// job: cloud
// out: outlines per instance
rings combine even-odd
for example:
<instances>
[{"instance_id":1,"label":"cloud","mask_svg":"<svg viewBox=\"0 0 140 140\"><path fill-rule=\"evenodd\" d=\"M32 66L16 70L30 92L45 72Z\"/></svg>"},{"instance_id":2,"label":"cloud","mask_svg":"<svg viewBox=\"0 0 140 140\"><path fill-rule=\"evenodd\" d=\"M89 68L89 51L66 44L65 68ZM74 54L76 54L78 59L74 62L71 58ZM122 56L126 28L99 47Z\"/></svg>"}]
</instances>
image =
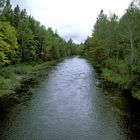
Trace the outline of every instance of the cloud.
<instances>
[{"instance_id":1,"label":"cloud","mask_svg":"<svg viewBox=\"0 0 140 140\"><path fill-rule=\"evenodd\" d=\"M38 0L40 1L32 0L11 0L11 3L14 5L18 4L23 8L27 9L28 14L30 14L35 17L35 19L39 20L41 23L47 27L51 27L55 30L57 29L58 33L64 38L67 40L68 38L72 38L76 43L80 43L81 41L85 40L87 36L90 36L97 17L101 9L104 9L104 12L108 14L110 11L114 13L114 12L120 17L128 6L131 0L80 0Z\"/></svg>"}]
</instances>

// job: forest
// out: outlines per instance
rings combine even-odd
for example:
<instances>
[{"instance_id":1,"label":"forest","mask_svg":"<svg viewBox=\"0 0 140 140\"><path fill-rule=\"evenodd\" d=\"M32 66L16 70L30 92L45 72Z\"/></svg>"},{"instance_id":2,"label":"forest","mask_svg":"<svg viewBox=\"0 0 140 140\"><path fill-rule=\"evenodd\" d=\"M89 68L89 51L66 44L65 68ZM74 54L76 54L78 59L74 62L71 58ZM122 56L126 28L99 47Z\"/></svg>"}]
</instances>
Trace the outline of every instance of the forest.
<instances>
[{"instance_id":1,"label":"forest","mask_svg":"<svg viewBox=\"0 0 140 140\"><path fill-rule=\"evenodd\" d=\"M80 54L89 58L90 58L91 62L93 62L94 67L100 74L101 78L106 82L103 83L108 83L108 85L114 85L119 88L123 90L130 90L133 94L133 96L140 97L140 2L138 1L133 1L126 10L123 16L120 18L115 14L110 14L110 16L106 15L102 9L100 13L101 14L99 14L93 29L91 37L88 37L84 44L81 44L79 48L80 50Z\"/></svg>"},{"instance_id":2,"label":"forest","mask_svg":"<svg viewBox=\"0 0 140 140\"><path fill-rule=\"evenodd\" d=\"M21 10L19 6L17 5L13 10L9 0L5 1L6 0L1 0L0 7L1 5L0 24L0 65L2 66L12 64L29 62L40 61L44 61L56 59L67 56L74 55L76 51L76 46L71 39L67 42L58 35L57 31L55 32L53 31L51 27L47 29L38 21L35 20L32 16L27 14L26 9Z\"/></svg>"},{"instance_id":3,"label":"forest","mask_svg":"<svg viewBox=\"0 0 140 140\"><path fill-rule=\"evenodd\" d=\"M36 69L34 65L42 64L42 65L36 66L39 70L39 67L43 67L43 63L43 62L47 62L60 59L61 58L74 55L77 54L77 49L76 44L72 41L74 40L70 39L66 41L61 37L58 35L57 31L52 31L54 30L50 27L46 29L46 27L42 25L39 21L35 20L33 16L27 14L26 9L21 9L18 4L14 9L12 6L10 2L10 0L0 0L0 70L0 95L8 91L8 93L11 92L11 88L13 90L19 86L25 74L26 75L31 75L35 70Z\"/></svg>"},{"instance_id":4,"label":"forest","mask_svg":"<svg viewBox=\"0 0 140 140\"><path fill-rule=\"evenodd\" d=\"M108 85L115 86L123 90L130 90L133 94L135 96L139 98L140 96L140 57L140 47L139 49L140 41L140 2L137 0L132 1L128 8L125 11L124 15L120 18L114 13L110 13L110 15L105 14L103 10L101 10L98 16L92 32L91 36L87 38L85 42L79 45L75 44L72 40L66 41L55 31L50 27L48 29L30 15L27 14L26 9L22 9L17 5L14 9L10 3L10 0L1 0L0 3L0 65L1 69L8 66L28 63L29 64L54 60L64 57L69 56L75 55L79 53L82 56L89 58L105 83L108 83ZM5 76L5 72L1 71L1 75ZM3 76L1 76L0 79L3 79Z\"/></svg>"}]
</instances>

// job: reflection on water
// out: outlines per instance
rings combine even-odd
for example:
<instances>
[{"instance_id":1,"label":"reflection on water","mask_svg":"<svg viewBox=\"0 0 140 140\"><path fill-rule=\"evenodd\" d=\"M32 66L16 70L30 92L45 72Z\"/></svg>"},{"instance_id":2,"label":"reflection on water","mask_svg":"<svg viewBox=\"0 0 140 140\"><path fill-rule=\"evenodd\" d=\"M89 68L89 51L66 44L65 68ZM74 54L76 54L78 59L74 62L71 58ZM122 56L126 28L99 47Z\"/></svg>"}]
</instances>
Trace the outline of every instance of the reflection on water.
<instances>
[{"instance_id":1,"label":"reflection on water","mask_svg":"<svg viewBox=\"0 0 140 140\"><path fill-rule=\"evenodd\" d=\"M94 71L89 63L84 59L75 57L70 59L67 59L59 64L49 75L48 79L40 85L40 87L32 89L33 94L32 99L25 102L14 107L3 121L1 121L0 132L0 139L35 139L58 140L122 140L140 139L140 118L138 113L139 111L138 105L137 108L134 103L123 97L122 94L113 92L109 93L95 86L96 79L95 78Z\"/></svg>"}]
</instances>

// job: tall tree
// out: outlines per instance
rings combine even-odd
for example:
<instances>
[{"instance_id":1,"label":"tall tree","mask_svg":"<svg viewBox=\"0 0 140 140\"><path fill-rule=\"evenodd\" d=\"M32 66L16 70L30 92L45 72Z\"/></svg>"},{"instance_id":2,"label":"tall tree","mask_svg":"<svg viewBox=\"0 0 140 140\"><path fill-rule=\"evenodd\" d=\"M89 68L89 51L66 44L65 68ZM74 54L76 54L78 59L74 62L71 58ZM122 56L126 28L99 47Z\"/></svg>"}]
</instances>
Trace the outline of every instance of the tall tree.
<instances>
[{"instance_id":1,"label":"tall tree","mask_svg":"<svg viewBox=\"0 0 140 140\"><path fill-rule=\"evenodd\" d=\"M14 14L13 23L14 27L18 27L19 26L20 16L20 12L21 12L18 4L14 9L13 14Z\"/></svg>"},{"instance_id":2,"label":"tall tree","mask_svg":"<svg viewBox=\"0 0 140 140\"><path fill-rule=\"evenodd\" d=\"M13 17L13 12L12 7L10 1L11 0L7 0L2 13L1 18L3 21L9 21L12 25Z\"/></svg>"},{"instance_id":3,"label":"tall tree","mask_svg":"<svg viewBox=\"0 0 140 140\"><path fill-rule=\"evenodd\" d=\"M120 26L122 26L122 31L121 35L126 41L130 47L130 66L131 76L132 80L134 75L133 74L135 62L135 42L139 37L138 29L140 32L139 28L139 24L138 26L137 21L138 17L136 9L134 7L133 3L131 3L130 7L129 7L124 15L121 19L120 22Z\"/></svg>"},{"instance_id":4,"label":"tall tree","mask_svg":"<svg viewBox=\"0 0 140 140\"><path fill-rule=\"evenodd\" d=\"M0 16L1 16L3 9L3 8L5 4L5 0L0 0Z\"/></svg>"},{"instance_id":5,"label":"tall tree","mask_svg":"<svg viewBox=\"0 0 140 140\"><path fill-rule=\"evenodd\" d=\"M16 51L18 47L17 43L16 32L14 28L7 22L1 22L0 20L0 64L5 65L5 64L9 64L16 61L15 55L16 57Z\"/></svg>"},{"instance_id":6,"label":"tall tree","mask_svg":"<svg viewBox=\"0 0 140 140\"><path fill-rule=\"evenodd\" d=\"M18 34L18 40L19 46L20 44L19 50L21 57L21 61L23 62L28 61L32 61L36 59L36 53L34 44L35 44L34 40L34 36L30 28L30 25L28 19L22 19L19 21Z\"/></svg>"}]
</instances>

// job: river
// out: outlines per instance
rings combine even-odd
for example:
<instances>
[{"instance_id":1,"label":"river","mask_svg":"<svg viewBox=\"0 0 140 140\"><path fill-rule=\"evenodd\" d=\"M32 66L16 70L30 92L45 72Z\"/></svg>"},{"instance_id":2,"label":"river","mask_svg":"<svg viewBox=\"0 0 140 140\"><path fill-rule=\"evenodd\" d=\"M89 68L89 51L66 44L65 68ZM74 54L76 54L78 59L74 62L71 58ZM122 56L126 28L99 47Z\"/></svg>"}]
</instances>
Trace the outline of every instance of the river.
<instances>
[{"instance_id":1,"label":"river","mask_svg":"<svg viewBox=\"0 0 140 140\"><path fill-rule=\"evenodd\" d=\"M66 59L58 64L54 69L49 72L49 77L43 81L35 87L31 89L32 93L33 93L29 99L24 102L13 107L4 119L0 123L0 139L18 139L16 140L22 139L26 140L30 139L37 140L43 139L44 140L133 140L140 139L140 121L139 106L132 101L121 94L114 91L112 92L108 92L104 90L97 86L98 82L94 70L88 61L84 59L76 57Z\"/></svg>"}]
</instances>

